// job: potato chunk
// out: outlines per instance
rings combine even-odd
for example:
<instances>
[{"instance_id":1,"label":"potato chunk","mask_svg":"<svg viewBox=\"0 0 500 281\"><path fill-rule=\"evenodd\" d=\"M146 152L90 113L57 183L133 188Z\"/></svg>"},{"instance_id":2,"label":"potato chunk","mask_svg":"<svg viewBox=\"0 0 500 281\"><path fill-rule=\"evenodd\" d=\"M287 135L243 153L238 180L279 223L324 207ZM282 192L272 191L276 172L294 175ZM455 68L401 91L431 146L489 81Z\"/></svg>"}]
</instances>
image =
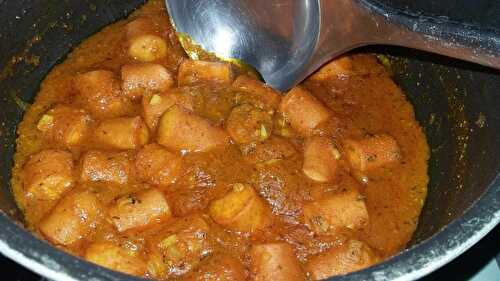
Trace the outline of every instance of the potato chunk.
<instances>
[{"instance_id":1,"label":"potato chunk","mask_svg":"<svg viewBox=\"0 0 500 281\"><path fill-rule=\"evenodd\" d=\"M67 246L91 235L102 218L103 211L103 207L94 194L89 191L77 192L64 197L44 219L40 222L39 227L42 234L50 241L55 244Z\"/></svg>"},{"instance_id":2,"label":"potato chunk","mask_svg":"<svg viewBox=\"0 0 500 281\"><path fill-rule=\"evenodd\" d=\"M172 76L168 70L160 64L145 63L143 64L124 65L121 69L122 88L124 95L132 99L136 99L141 97L145 91L162 92L170 88L174 83Z\"/></svg>"},{"instance_id":3,"label":"potato chunk","mask_svg":"<svg viewBox=\"0 0 500 281\"><path fill-rule=\"evenodd\" d=\"M142 148L138 153L136 157L135 164L136 169L139 179L151 184L161 186L167 186L175 182L176 179L181 172L182 164L182 160L181 156L170 152L158 144L149 144Z\"/></svg>"},{"instance_id":4,"label":"potato chunk","mask_svg":"<svg viewBox=\"0 0 500 281\"><path fill-rule=\"evenodd\" d=\"M320 80L320 81L333 78L342 77L347 77L353 73L353 62L352 57L345 56L334 59L322 67L318 71L311 75L311 79L316 80Z\"/></svg>"},{"instance_id":5,"label":"potato chunk","mask_svg":"<svg viewBox=\"0 0 500 281\"><path fill-rule=\"evenodd\" d=\"M200 82L213 81L223 83L231 83L233 80L233 74L232 69L230 64L225 62L214 62L191 60L184 60L181 64L178 71L178 76L177 80L179 86L190 85L195 84Z\"/></svg>"},{"instance_id":6,"label":"potato chunk","mask_svg":"<svg viewBox=\"0 0 500 281\"><path fill-rule=\"evenodd\" d=\"M74 85L79 94L76 99L83 105L83 107L87 110L95 117L100 119L117 117L129 114L133 112L133 107L132 102L121 93L120 84L111 71L100 70L96 70L77 75L74 80Z\"/></svg>"},{"instance_id":7,"label":"potato chunk","mask_svg":"<svg viewBox=\"0 0 500 281\"><path fill-rule=\"evenodd\" d=\"M380 134L378 135L372 135L359 140L349 139L344 142L344 151L351 166L356 170L363 172L372 170L388 164L396 162L401 159L401 153L398 144L394 138L386 134Z\"/></svg>"},{"instance_id":8,"label":"potato chunk","mask_svg":"<svg viewBox=\"0 0 500 281\"><path fill-rule=\"evenodd\" d=\"M158 132L158 143L168 148L179 151L192 152L201 152L208 151L218 146L224 146L229 144L230 139L226 132L222 129L211 125L208 121L177 105L174 105L161 117Z\"/></svg>"},{"instance_id":9,"label":"potato chunk","mask_svg":"<svg viewBox=\"0 0 500 281\"><path fill-rule=\"evenodd\" d=\"M145 34L136 36L128 40L129 47L128 48L128 52L129 56L140 62L152 62L164 58L167 54L167 44L165 40L161 37L156 35Z\"/></svg>"},{"instance_id":10,"label":"potato chunk","mask_svg":"<svg viewBox=\"0 0 500 281\"><path fill-rule=\"evenodd\" d=\"M159 279L166 279L180 276L188 272L200 264L202 260L212 253L213 250L210 238L210 227L200 215L192 215L190 216L181 218L175 221L164 230L149 241L149 248L148 273L153 277Z\"/></svg>"},{"instance_id":11,"label":"potato chunk","mask_svg":"<svg viewBox=\"0 0 500 281\"><path fill-rule=\"evenodd\" d=\"M363 269L377 263L379 259L376 254L372 251L368 245L360 241L354 240L350 240L340 246L332 248L322 253L310 257L305 268L310 273L313 280L321 280L336 275L344 274Z\"/></svg>"},{"instance_id":12,"label":"potato chunk","mask_svg":"<svg viewBox=\"0 0 500 281\"><path fill-rule=\"evenodd\" d=\"M141 17L129 22L126 26L126 32L128 47L128 53L130 57L142 62L150 62L164 58L167 54L168 48L167 43L160 35L160 28L158 24L154 22L152 18L145 17Z\"/></svg>"},{"instance_id":13,"label":"potato chunk","mask_svg":"<svg viewBox=\"0 0 500 281\"><path fill-rule=\"evenodd\" d=\"M363 197L357 190L347 190L337 194L331 195L319 200L308 203L303 208L304 217L306 225L317 234L323 234L334 233L340 229L345 228L357 230L365 227L368 223L369 218L368 213Z\"/></svg>"},{"instance_id":14,"label":"potato chunk","mask_svg":"<svg viewBox=\"0 0 500 281\"><path fill-rule=\"evenodd\" d=\"M253 105L262 109L268 109L277 110L281 101L281 94L272 88L268 86L260 81L250 77L246 75L240 75L233 83L233 87L242 92L236 93L236 100L237 104L244 104L248 103Z\"/></svg>"},{"instance_id":15,"label":"potato chunk","mask_svg":"<svg viewBox=\"0 0 500 281\"><path fill-rule=\"evenodd\" d=\"M146 272L146 263L138 257L133 255L123 248L110 242L98 242L90 245L87 249L84 258L88 261L110 269L132 275L141 276Z\"/></svg>"},{"instance_id":16,"label":"potato chunk","mask_svg":"<svg viewBox=\"0 0 500 281\"><path fill-rule=\"evenodd\" d=\"M267 112L248 104L234 107L229 116L226 124L226 128L229 134L234 141L240 144L243 144L258 141L263 141L270 137L272 130L272 115Z\"/></svg>"},{"instance_id":17,"label":"potato chunk","mask_svg":"<svg viewBox=\"0 0 500 281\"><path fill-rule=\"evenodd\" d=\"M305 175L311 179L318 182L328 182L334 180L338 169L338 161L340 158L340 152L338 151L330 138L316 136L308 139L305 144L304 151L304 160L302 169Z\"/></svg>"},{"instance_id":18,"label":"potato chunk","mask_svg":"<svg viewBox=\"0 0 500 281\"><path fill-rule=\"evenodd\" d=\"M59 143L70 149L78 146L89 136L89 128L92 122L92 118L85 110L64 105L57 105L42 116L37 124L37 129L41 131L44 137L49 141Z\"/></svg>"},{"instance_id":19,"label":"potato chunk","mask_svg":"<svg viewBox=\"0 0 500 281\"><path fill-rule=\"evenodd\" d=\"M111 148L120 149L136 149L147 143L149 139L149 130L141 117L137 116L138 117L123 117L104 120L100 122L94 133L95 141Z\"/></svg>"},{"instance_id":20,"label":"potato chunk","mask_svg":"<svg viewBox=\"0 0 500 281\"><path fill-rule=\"evenodd\" d=\"M151 130L156 130L160 118L168 109L174 105L178 105L184 108L189 110L193 110L193 98L191 95L183 93L179 88L175 88L163 93L147 93L143 96L142 100L142 104L143 116L146 123Z\"/></svg>"},{"instance_id":21,"label":"potato chunk","mask_svg":"<svg viewBox=\"0 0 500 281\"><path fill-rule=\"evenodd\" d=\"M119 184L127 184L131 176L131 171L132 165L129 154L125 153L119 153L107 152L95 150L91 150L84 154L81 159L81 171L80 180L84 182L89 181L94 181L109 182Z\"/></svg>"},{"instance_id":22,"label":"potato chunk","mask_svg":"<svg viewBox=\"0 0 500 281\"><path fill-rule=\"evenodd\" d=\"M280 106L280 110L285 117L290 123L291 127L303 136L310 136L315 128L321 123L329 119L332 114L330 110L306 90L298 86L289 91L286 96L282 100Z\"/></svg>"},{"instance_id":23,"label":"potato chunk","mask_svg":"<svg viewBox=\"0 0 500 281\"><path fill-rule=\"evenodd\" d=\"M231 229L251 233L268 227L271 223L271 214L270 210L263 200L259 196L251 186L239 183L235 183L231 191L223 197L210 203L209 213L213 220L219 224Z\"/></svg>"},{"instance_id":24,"label":"potato chunk","mask_svg":"<svg viewBox=\"0 0 500 281\"><path fill-rule=\"evenodd\" d=\"M131 229L143 228L151 224L161 222L167 220L171 217L171 211L164 195L159 189L149 189L133 194L127 195L116 200L116 202L109 210L109 218L119 232L122 232Z\"/></svg>"},{"instance_id":25,"label":"potato chunk","mask_svg":"<svg viewBox=\"0 0 500 281\"><path fill-rule=\"evenodd\" d=\"M291 246L286 243L269 243L267 244L254 245L250 251L251 261L251 271L253 276L253 280L258 281L293 281L306 280L305 275L301 268L298 260Z\"/></svg>"},{"instance_id":26,"label":"potato chunk","mask_svg":"<svg viewBox=\"0 0 500 281\"><path fill-rule=\"evenodd\" d=\"M247 274L245 269L242 263L237 259L226 254L216 254L210 257L197 268L192 271L185 276L182 280L185 281L242 281L247 280Z\"/></svg>"},{"instance_id":27,"label":"potato chunk","mask_svg":"<svg viewBox=\"0 0 500 281\"><path fill-rule=\"evenodd\" d=\"M36 154L32 155L24 166L23 171L23 187L28 197L31 197L38 200L57 200L63 193L71 188L74 184L73 173L73 166L74 168L72 154L68 152L60 150L44 150Z\"/></svg>"}]
</instances>

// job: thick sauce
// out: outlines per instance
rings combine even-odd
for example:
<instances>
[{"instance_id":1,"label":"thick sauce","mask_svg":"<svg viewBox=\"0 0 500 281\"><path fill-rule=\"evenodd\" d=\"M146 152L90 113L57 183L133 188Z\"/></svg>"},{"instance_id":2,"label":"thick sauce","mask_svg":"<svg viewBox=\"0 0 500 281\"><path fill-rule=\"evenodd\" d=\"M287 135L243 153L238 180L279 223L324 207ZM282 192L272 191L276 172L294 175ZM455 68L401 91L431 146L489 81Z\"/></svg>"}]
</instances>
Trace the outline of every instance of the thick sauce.
<instances>
[{"instance_id":1,"label":"thick sauce","mask_svg":"<svg viewBox=\"0 0 500 281\"><path fill-rule=\"evenodd\" d=\"M34 103L27 111L19 127L12 183L14 195L30 229L59 248L104 266L128 273L160 279L211 280L292 280L315 279L354 271L378 262L400 251L411 238L426 196L428 148L424 134L415 119L412 107L386 71L371 54L358 54L333 61L282 98L273 90L225 63L214 62L198 63L188 60L169 23L162 1L151 1L126 20L111 25L84 42L47 76Z\"/></svg>"}]
</instances>

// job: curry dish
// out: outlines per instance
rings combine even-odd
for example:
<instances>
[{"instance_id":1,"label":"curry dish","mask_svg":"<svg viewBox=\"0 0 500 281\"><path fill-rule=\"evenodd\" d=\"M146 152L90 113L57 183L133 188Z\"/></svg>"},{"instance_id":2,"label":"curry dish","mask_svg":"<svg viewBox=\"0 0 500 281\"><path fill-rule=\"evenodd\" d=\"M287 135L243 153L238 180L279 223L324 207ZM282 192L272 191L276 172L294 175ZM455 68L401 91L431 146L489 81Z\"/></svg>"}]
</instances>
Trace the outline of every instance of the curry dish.
<instances>
[{"instance_id":1,"label":"curry dish","mask_svg":"<svg viewBox=\"0 0 500 281\"><path fill-rule=\"evenodd\" d=\"M111 25L84 42L47 76L34 103L27 111L19 127L12 182L13 192L30 230L60 249L102 266L129 274L163 280L315 280L356 271L380 262L403 249L415 230L426 195L428 148L425 137L410 105L385 68L370 54L349 55L330 62L300 85L285 93L280 93L267 86L252 74L233 65L207 56L197 60L189 59L180 45L161 1L152 0L127 19Z\"/></svg>"}]
</instances>

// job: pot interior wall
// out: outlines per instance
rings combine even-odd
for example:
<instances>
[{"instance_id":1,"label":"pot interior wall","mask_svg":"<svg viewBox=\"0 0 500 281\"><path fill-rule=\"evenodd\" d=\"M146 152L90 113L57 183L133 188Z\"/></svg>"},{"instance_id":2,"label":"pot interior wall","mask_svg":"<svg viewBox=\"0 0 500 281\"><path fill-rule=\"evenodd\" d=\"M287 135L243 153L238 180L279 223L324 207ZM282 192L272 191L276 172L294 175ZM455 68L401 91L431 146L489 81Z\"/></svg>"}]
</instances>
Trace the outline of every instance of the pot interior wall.
<instances>
[{"instance_id":1,"label":"pot interior wall","mask_svg":"<svg viewBox=\"0 0 500 281\"><path fill-rule=\"evenodd\" d=\"M414 106L417 118L423 126L431 148L430 173L431 179L428 196L417 231L412 243L417 243L432 236L451 221L461 216L483 193L499 172L500 168L499 160L500 118L495 110L500 107L500 73L472 65L414 51L396 48L368 48L363 51L373 51L390 55L395 80L403 89ZM71 48L106 25L124 17L144 1L139 0L123 1L118 0L96 1L47 1L0 1L0 97L0 209L15 221L22 222L20 213L14 204L9 185L12 156L15 149L16 125L21 119L25 104L31 102L43 78L54 65L62 61Z\"/></svg>"},{"instance_id":2,"label":"pot interior wall","mask_svg":"<svg viewBox=\"0 0 500 281\"><path fill-rule=\"evenodd\" d=\"M479 66L426 53L399 48L375 48L375 50L393 56L391 65L396 83L401 87L414 107L417 119L424 129L431 151L429 166L430 183L427 200L422 212L417 230L410 244L414 244L430 237L453 220L458 218L480 198L500 171L500 163L498 159L500 152L499 142L500 138L500 119L497 111L500 106L500 96L498 92L500 85L500 72Z\"/></svg>"}]
</instances>

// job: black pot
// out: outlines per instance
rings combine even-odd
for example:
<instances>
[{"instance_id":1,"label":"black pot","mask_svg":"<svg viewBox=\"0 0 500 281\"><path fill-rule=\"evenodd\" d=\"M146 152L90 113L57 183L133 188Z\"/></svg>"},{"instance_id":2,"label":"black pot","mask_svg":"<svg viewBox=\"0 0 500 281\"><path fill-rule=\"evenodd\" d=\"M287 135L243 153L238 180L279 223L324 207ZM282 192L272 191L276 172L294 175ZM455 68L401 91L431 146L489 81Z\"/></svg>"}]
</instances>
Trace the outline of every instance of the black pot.
<instances>
[{"instance_id":1,"label":"black pot","mask_svg":"<svg viewBox=\"0 0 500 281\"><path fill-rule=\"evenodd\" d=\"M416 117L424 128L431 148L429 193L415 236L406 250L383 263L356 273L334 278L330 280L413 280L431 272L461 254L489 232L500 220L500 117L496 111L500 108L500 72L470 64L410 50L397 48L372 48L361 51L373 51L390 55L395 79L407 94L416 111ZM15 1L0 1L0 177L2 187L0 193L0 252L36 272L54 280L140 280L96 266L62 252L35 237L23 227L22 217L13 200L9 186L12 156L15 149L16 127L22 116L26 104L32 101L43 78L54 65L62 61L71 48L101 28L124 17L144 1L140 0L123 1L119 0ZM491 14L491 17L474 16L470 9L463 15L464 9L459 9L455 15L462 16L472 24L483 19L500 28L499 6L494 6L493 1L474 1L474 10L479 15ZM399 8L417 9L415 2L435 2L427 7L429 12L443 13L441 8L451 4L458 5L457 1L434 1L408 1L398 0L393 3Z\"/></svg>"}]
</instances>

